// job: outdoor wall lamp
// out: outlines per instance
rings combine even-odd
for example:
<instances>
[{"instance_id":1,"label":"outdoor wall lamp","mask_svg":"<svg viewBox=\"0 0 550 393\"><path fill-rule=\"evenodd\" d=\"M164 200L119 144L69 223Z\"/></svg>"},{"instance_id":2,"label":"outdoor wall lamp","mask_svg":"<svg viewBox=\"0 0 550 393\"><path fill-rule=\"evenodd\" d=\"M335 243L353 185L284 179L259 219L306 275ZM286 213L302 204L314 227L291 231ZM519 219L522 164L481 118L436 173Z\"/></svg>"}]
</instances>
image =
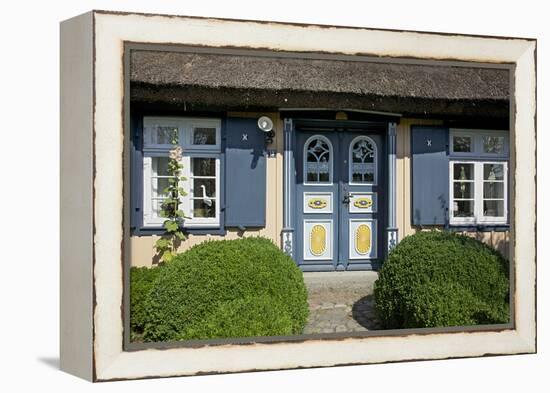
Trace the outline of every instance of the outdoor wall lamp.
<instances>
[{"instance_id":1,"label":"outdoor wall lamp","mask_svg":"<svg viewBox=\"0 0 550 393\"><path fill-rule=\"evenodd\" d=\"M273 141L275 134L273 130L273 121L267 116L261 116L258 120L258 126L265 134L265 141L266 145L273 143Z\"/></svg>"}]
</instances>

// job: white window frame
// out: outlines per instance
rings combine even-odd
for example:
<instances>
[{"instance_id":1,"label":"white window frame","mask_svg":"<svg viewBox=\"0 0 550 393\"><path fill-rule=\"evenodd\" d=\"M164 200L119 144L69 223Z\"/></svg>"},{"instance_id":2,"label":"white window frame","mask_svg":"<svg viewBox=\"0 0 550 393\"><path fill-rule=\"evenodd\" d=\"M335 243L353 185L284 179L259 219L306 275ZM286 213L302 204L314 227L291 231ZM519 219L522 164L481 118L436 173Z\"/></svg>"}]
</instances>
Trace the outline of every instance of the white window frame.
<instances>
[{"instance_id":1,"label":"white window frame","mask_svg":"<svg viewBox=\"0 0 550 393\"><path fill-rule=\"evenodd\" d=\"M449 198L450 202L449 209L449 221L451 225L476 225L485 224L502 225L508 223L508 169L509 147L509 132L505 130L469 129L450 129L449 136L449 149L451 156L449 166ZM483 187L484 183L483 176L483 164L500 164L504 165L504 216L500 217L483 216ZM453 167L455 163L474 164L474 217L454 217L454 188ZM485 136L504 137L503 150L501 153L490 153L484 152L483 140ZM454 136L466 136L472 138L472 152L454 152Z\"/></svg>"},{"instance_id":2,"label":"white window frame","mask_svg":"<svg viewBox=\"0 0 550 393\"><path fill-rule=\"evenodd\" d=\"M455 160L450 162L449 169L449 190L450 199L449 210L450 224L475 224L478 216L477 211L477 193L478 189L477 180L476 162L474 161ZM474 217L454 217L454 205L455 201L454 194L454 185L455 181L454 176L454 164L473 164L473 181L469 181L473 184L474 192L473 200L474 206Z\"/></svg>"},{"instance_id":3,"label":"white window frame","mask_svg":"<svg viewBox=\"0 0 550 393\"><path fill-rule=\"evenodd\" d=\"M367 136L361 135L354 138L350 143L348 149L348 179L349 185L369 185L373 186L377 185L378 175L378 147L375 141L371 138ZM374 177L372 182L356 182L352 181L352 166L353 162L352 157L352 151L354 144L358 141L363 139L368 141L373 144L374 150L374 157L373 161L374 169Z\"/></svg>"},{"instance_id":4,"label":"white window frame","mask_svg":"<svg viewBox=\"0 0 550 393\"><path fill-rule=\"evenodd\" d=\"M500 161L480 160L476 161L455 159L457 160L450 160L449 167L449 201L450 199L449 209L450 225L464 225L487 224L502 225L508 223L508 162L504 160ZM454 181L454 164L474 164L474 177L473 181L474 189L474 217L454 217ZM487 216L483 215L484 188L483 169L485 164L492 164L503 165L503 204L504 202L503 211L504 215L499 217Z\"/></svg>"},{"instance_id":5,"label":"white window frame","mask_svg":"<svg viewBox=\"0 0 550 393\"><path fill-rule=\"evenodd\" d=\"M303 151L303 164L302 168L303 178L303 184L310 186L333 186L334 149L332 144L330 140L325 136L320 134L316 134L308 138L304 144ZM325 141L329 147L329 182L307 182L307 149L309 145L314 139L321 139Z\"/></svg>"},{"instance_id":6,"label":"white window frame","mask_svg":"<svg viewBox=\"0 0 550 393\"><path fill-rule=\"evenodd\" d=\"M184 181L182 186L188 194L182 199L182 209L189 218L184 220L184 227L195 228L218 228L220 224L220 153L191 153L183 157L183 162L184 168L183 175L187 180ZM215 173L216 195L215 197L207 196L214 201L216 212L215 217L193 217L193 202L195 199L195 191L193 187L193 181L194 177L192 171L192 167L191 162L192 158L215 158Z\"/></svg>"},{"instance_id":7,"label":"white window frame","mask_svg":"<svg viewBox=\"0 0 550 393\"><path fill-rule=\"evenodd\" d=\"M189 119L186 123L187 129L184 135L185 145L187 149L195 150L208 151L220 151L221 147L221 124L220 120L214 119ZM194 128L216 128L216 145L197 145L193 144L193 134Z\"/></svg>"},{"instance_id":8,"label":"white window frame","mask_svg":"<svg viewBox=\"0 0 550 393\"><path fill-rule=\"evenodd\" d=\"M181 197L180 207L188 218L184 219L183 228L220 228L220 211L221 177L220 168L221 146L221 120L209 118L150 117L144 117L143 121L144 129L143 142L143 227L157 228L161 226L166 218L153 215L151 181L153 176L152 169L152 157L167 157L174 145L158 144L152 144L149 137L145 131L148 126L155 125L178 127L179 145L183 150L183 169L182 176L187 178L179 186L186 190L187 195ZM193 204L194 192L192 183L193 177L191 170L191 157L215 158L216 197L210 197L216 204L215 217L210 218L198 217L193 217ZM192 132L194 127L211 127L216 129L216 145L193 145Z\"/></svg>"}]
</instances>

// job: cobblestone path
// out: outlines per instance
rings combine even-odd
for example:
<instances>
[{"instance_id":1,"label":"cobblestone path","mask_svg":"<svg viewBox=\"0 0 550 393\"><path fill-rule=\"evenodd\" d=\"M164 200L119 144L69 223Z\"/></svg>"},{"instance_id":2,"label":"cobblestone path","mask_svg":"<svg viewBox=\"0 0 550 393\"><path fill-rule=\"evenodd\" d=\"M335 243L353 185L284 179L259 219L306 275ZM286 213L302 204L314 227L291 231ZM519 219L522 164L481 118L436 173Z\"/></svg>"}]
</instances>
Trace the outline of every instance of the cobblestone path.
<instances>
[{"instance_id":1,"label":"cobblestone path","mask_svg":"<svg viewBox=\"0 0 550 393\"><path fill-rule=\"evenodd\" d=\"M311 334L345 332L356 332L380 329L381 327L375 316L374 311L373 286L377 276L377 272L324 272L322 273L304 273L304 278L308 292L308 299L310 314L307 325L304 330L304 334Z\"/></svg>"}]
</instances>

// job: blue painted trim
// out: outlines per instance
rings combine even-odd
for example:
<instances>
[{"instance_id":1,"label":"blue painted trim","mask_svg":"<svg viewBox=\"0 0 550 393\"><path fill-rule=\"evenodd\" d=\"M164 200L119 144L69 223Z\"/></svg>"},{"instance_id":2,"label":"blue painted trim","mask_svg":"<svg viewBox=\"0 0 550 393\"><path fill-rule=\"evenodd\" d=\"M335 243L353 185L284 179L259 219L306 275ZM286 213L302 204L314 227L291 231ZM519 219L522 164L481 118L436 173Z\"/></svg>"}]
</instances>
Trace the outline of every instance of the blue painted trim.
<instances>
[{"instance_id":1,"label":"blue painted trim","mask_svg":"<svg viewBox=\"0 0 550 393\"><path fill-rule=\"evenodd\" d=\"M130 118L130 169L130 228L131 232L138 230L143 226L143 155L142 151L143 145L143 138L142 134L143 122L143 116L133 114Z\"/></svg>"},{"instance_id":2,"label":"blue painted trim","mask_svg":"<svg viewBox=\"0 0 550 393\"><path fill-rule=\"evenodd\" d=\"M421 126L411 125L410 131L411 163L410 177L411 183L410 201L411 205L411 226L448 226L449 218L449 128L441 126Z\"/></svg>"},{"instance_id":3,"label":"blue painted trim","mask_svg":"<svg viewBox=\"0 0 550 393\"><path fill-rule=\"evenodd\" d=\"M386 244L385 255L388 256L390 252L397 244L399 240L398 233L396 215L397 217L396 188L396 179L397 175L396 170L396 156L397 138L396 123L388 123L387 132L387 151L388 167L387 171L388 175L388 187L387 198L388 202L387 213Z\"/></svg>"},{"instance_id":4,"label":"blue painted trim","mask_svg":"<svg viewBox=\"0 0 550 393\"><path fill-rule=\"evenodd\" d=\"M295 187L296 179L294 150L295 142L295 133L293 120L289 118L284 118L284 151L283 195L283 227L281 235L281 245L284 252L295 259L296 253L296 244L294 224L294 211L293 204L295 201Z\"/></svg>"},{"instance_id":5,"label":"blue painted trim","mask_svg":"<svg viewBox=\"0 0 550 393\"><path fill-rule=\"evenodd\" d=\"M478 162L482 161L491 162L507 162L509 161L509 157L495 157L475 155L470 156L453 154L451 153L449 156L449 160L452 161L471 161Z\"/></svg>"},{"instance_id":6,"label":"blue painted trim","mask_svg":"<svg viewBox=\"0 0 550 393\"><path fill-rule=\"evenodd\" d=\"M257 125L257 119L253 118L227 117L225 125L225 171L226 175L224 180L226 193L225 202L225 226L238 228L245 227L266 227L266 210L267 164L264 133L260 131Z\"/></svg>"},{"instance_id":7,"label":"blue painted trim","mask_svg":"<svg viewBox=\"0 0 550 393\"><path fill-rule=\"evenodd\" d=\"M506 224L507 225L481 225L477 224L475 225L454 225L456 226L450 225L447 229L448 231L455 232L505 232L510 230L510 225Z\"/></svg>"}]
</instances>

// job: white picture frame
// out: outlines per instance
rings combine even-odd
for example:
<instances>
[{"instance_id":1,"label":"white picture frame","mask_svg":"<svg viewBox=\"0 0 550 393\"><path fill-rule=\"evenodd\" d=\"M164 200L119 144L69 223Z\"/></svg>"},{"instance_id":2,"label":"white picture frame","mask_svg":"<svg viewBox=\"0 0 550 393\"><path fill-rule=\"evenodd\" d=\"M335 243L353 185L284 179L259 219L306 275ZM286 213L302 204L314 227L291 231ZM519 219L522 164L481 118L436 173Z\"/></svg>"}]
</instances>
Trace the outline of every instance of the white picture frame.
<instances>
[{"instance_id":1,"label":"white picture frame","mask_svg":"<svg viewBox=\"0 0 550 393\"><path fill-rule=\"evenodd\" d=\"M61 198L80 198L79 203L65 205L61 220L61 331L61 369L92 381L98 381L281 369L509 354L536 352L536 324L535 307L536 261L535 241L536 215L536 131L535 126L536 104L535 39L502 38L339 27L303 26L288 24L93 11L63 22L61 29L61 95L80 99L63 101L61 125L63 182ZM124 350L123 294L125 281L122 244L124 244L123 186L125 109L124 104L124 50L126 42L140 43L253 48L311 53L366 54L377 57L514 64L513 81L515 109L510 137L511 160L509 170L514 179L510 187L511 258L513 262L513 319L511 327L466 330L461 328L383 331L360 337L343 336L330 339L282 340L269 345L247 344L167 346L163 349ZM66 222L71 224L71 231L62 230ZM516 137L516 130L521 130L521 137ZM521 212L512 206L522 206ZM75 150L69 154L64 148Z\"/></svg>"}]
</instances>

